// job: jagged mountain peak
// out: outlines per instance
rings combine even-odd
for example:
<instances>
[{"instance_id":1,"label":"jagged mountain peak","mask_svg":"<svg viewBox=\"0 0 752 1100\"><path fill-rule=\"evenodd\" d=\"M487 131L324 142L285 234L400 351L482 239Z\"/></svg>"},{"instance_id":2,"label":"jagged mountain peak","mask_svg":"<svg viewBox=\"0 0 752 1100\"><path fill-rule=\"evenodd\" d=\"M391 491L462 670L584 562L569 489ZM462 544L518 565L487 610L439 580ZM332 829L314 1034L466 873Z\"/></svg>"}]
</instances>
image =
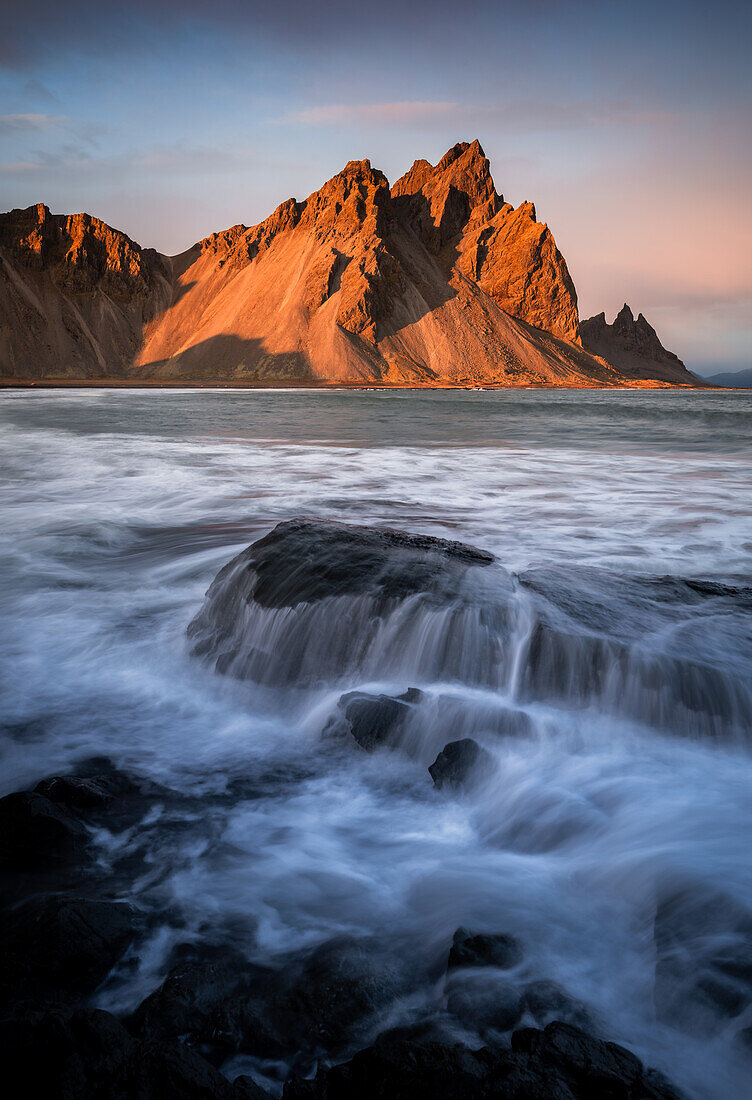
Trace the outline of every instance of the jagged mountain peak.
<instances>
[{"instance_id":1,"label":"jagged mountain peak","mask_svg":"<svg viewBox=\"0 0 752 1100\"><path fill-rule=\"evenodd\" d=\"M488 159L478 139L453 145L435 165L421 158L392 186L369 159L353 160L304 200L289 198L257 226L238 225L211 235L170 261L88 215L52 215L44 204L0 216L0 319L9 338L0 343L0 369L6 377L112 377L261 384L315 382L438 385L558 383L564 385L618 384L625 376L580 347L577 296L564 260L547 225L538 222L534 204L525 201L515 209L497 193ZM641 315L636 323L627 306L622 321L633 344L647 345L655 335ZM652 364L644 359L641 378Z\"/></svg>"},{"instance_id":2,"label":"jagged mountain peak","mask_svg":"<svg viewBox=\"0 0 752 1100\"><path fill-rule=\"evenodd\" d=\"M583 345L595 354L606 358L631 377L641 377L649 370L655 377L672 382L692 382L693 378L677 355L664 348L655 330L640 311L636 319L631 307L626 302L616 315L613 323L608 325L604 311L580 323Z\"/></svg>"}]
</instances>

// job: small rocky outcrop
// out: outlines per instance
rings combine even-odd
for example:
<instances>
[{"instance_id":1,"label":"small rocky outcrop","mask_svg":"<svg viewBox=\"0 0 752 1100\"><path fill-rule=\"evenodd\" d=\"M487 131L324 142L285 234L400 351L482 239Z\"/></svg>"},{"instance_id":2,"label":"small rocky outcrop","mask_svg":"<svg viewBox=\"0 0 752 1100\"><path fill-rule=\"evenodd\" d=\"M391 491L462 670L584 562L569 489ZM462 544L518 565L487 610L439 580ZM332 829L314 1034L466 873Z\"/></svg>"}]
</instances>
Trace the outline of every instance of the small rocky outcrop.
<instances>
[{"instance_id":1,"label":"small rocky outcrop","mask_svg":"<svg viewBox=\"0 0 752 1100\"><path fill-rule=\"evenodd\" d=\"M504 970L513 968L520 964L523 958L522 946L514 935L501 933L493 934L474 933L464 928L459 928L455 933L449 954L447 966L448 970L464 967L494 967Z\"/></svg>"},{"instance_id":2,"label":"small rocky outcrop","mask_svg":"<svg viewBox=\"0 0 752 1100\"><path fill-rule=\"evenodd\" d=\"M439 790L445 787L460 788L466 785L484 769L492 768L494 763L492 755L471 738L465 738L447 744L428 769L435 785Z\"/></svg>"},{"instance_id":3,"label":"small rocky outcrop","mask_svg":"<svg viewBox=\"0 0 752 1100\"><path fill-rule=\"evenodd\" d=\"M417 689L412 688L404 693L395 697L384 695L373 695L361 692L353 692L343 695L337 703L347 731L360 747L371 753L380 747L393 747L398 744L401 729L408 718L413 704L420 700L422 693Z\"/></svg>"},{"instance_id":4,"label":"small rocky outcrop","mask_svg":"<svg viewBox=\"0 0 752 1100\"><path fill-rule=\"evenodd\" d=\"M610 326L606 321L605 314L601 313L579 323L583 346L594 354L606 359L630 378L654 378L675 384L698 385L698 379L688 371L683 362L673 353L663 347L655 330L641 313L635 318L631 308L625 303Z\"/></svg>"}]
</instances>

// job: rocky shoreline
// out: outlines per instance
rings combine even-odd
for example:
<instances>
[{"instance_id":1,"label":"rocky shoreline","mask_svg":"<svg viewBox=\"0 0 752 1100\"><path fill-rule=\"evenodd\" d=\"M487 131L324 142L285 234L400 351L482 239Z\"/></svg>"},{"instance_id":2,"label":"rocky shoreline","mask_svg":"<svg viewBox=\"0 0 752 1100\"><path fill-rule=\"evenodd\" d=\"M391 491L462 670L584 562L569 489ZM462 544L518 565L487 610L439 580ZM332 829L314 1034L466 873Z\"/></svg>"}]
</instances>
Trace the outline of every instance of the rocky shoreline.
<instances>
[{"instance_id":1,"label":"rocky shoreline","mask_svg":"<svg viewBox=\"0 0 752 1100\"><path fill-rule=\"evenodd\" d=\"M437 694L437 684L494 682L522 636L521 694L607 698L603 686L612 669L633 669L642 699L655 665L630 649L659 611L671 624L688 601L712 623L718 608L748 608L750 591L706 581L634 577L620 580L621 620L612 612L613 577L601 570L582 575L547 567L513 577L485 550L431 536L301 518L281 523L221 568L187 632L192 652L221 675L301 693L311 684L341 684L318 715L318 739L309 759L234 779L212 791L182 792L98 758L0 799L0 873L3 885L0 1044L5 1074L17 1090L70 1100L99 1096L123 1100L256 1100L273 1095L289 1100L409 1100L474 1097L503 1100L678 1100L682 1094L660 1073L611 1040L609 1022L555 981L540 962L540 945L506 929L502 904L490 925L463 924L414 952L385 918L370 922L370 935L330 931L275 952L261 949L253 922L236 925L218 901L216 922L189 923L176 897L144 886L152 875L172 872L163 850L186 833L215 861L231 858L231 840L212 832L212 809L293 792L304 769L348 768L357 755L387 769L411 758L436 799L473 798L498 777L497 746L534 737L531 716L502 693L474 713L473 736L463 735L450 693ZM732 1032L739 1047L750 1046L752 918L732 900L689 880L659 885L643 914L654 953L653 995L656 1018L690 1034ZM678 654L662 666L675 677L671 709L714 716L723 703L727 725L745 702L735 681L704 665L680 665ZM411 659L417 676L400 692L346 690L370 665L383 672L391 658L405 677ZM112 993L138 971L137 998L128 1004ZM519 636L515 600L539 609ZM547 851L538 838L528 837L522 850Z\"/></svg>"},{"instance_id":2,"label":"rocky shoreline","mask_svg":"<svg viewBox=\"0 0 752 1100\"><path fill-rule=\"evenodd\" d=\"M278 1082L286 1099L363 1097L494 1097L517 1100L619 1097L628 1100L678 1100L680 1093L658 1072L645 1068L629 1051L604 1039L587 1009L553 982L519 980L525 949L513 935L458 929L432 976L442 1005L431 1020L390 1027L391 1005L414 994L413 982L426 976L400 972L376 944L344 936L293 956L277 969L255 965L230 944L188 940L175 946L162 981L131 1014L120 1018L97 1007L97 994L113 971L133 965L152 925L171 918L125 902L96 845L99 831L148 828L149 809L169 792L114 769L91 774L52 777L0 800L3 893L0 1046L6 1080L21 1092L31 1087L41 1095L70 1100L99 1095L140 1100L175 1097L227 1100L259 1100L270 1094L248 1073L232 1073L238 1055L292 1068L287 1080ZM482 1046L457 1040L462 1031L481 1035Z\"/></svg>"}]
</instances>

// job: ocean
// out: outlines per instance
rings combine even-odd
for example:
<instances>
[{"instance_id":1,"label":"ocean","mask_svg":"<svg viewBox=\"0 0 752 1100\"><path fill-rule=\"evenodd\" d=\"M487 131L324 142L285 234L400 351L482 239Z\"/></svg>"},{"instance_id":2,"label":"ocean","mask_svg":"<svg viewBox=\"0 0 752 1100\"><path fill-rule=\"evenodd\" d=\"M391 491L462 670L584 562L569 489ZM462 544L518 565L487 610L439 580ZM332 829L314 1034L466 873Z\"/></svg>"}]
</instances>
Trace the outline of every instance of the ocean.
<instances>
[{"instance_id":1,"label":"ocean","mask_svg":"<svg viewBox=\"0 0 752 1100\"><path fill-rule=\"evenodd\" d=\"M697 1098L746 1096L750 1065L740 1033L752 1023L752 1008L741 993L752 955L752 393L669 391L120 391L91 390L0 393L2 494L0 685L2 795L101 760L162 786L144 820L94 837L110 893L154 915L147 938L96 994L96 1004L124 1015L164 979L171 950L185 941L231 945L253 962L270 967L342 935L362 939L411 983L384 1011L390 1027L445 1016L444 990L433 969L458 926L514 935L524 947L519 982L555 981L608 1039L624 1044ZM510 623L498 662L488 658L480 628L434 612L338 667L301 677L288 640L274 649L267 620L254 627L274 666L267 683L233 678L194 654L186 632L219 568L277 524L298 516L391 528L469 543L495 555L478 582L489 608L502 595ZM354 690L394 696L413 687L424 693L403 748L366 752L328 733L342 694ZM458 793L435 790L427 768L445 742L477 738L494 760L482 783ZM278 1089L288 1065L240 1054L231 1065ZM340 603L324 627L347 644L358 618ZM511 710L524 716L525 736L503 734L494 715ZM532 620L549 630L530 672ZM733 1009L718 982L733 985Z\"/></svg>"}]
</instances>

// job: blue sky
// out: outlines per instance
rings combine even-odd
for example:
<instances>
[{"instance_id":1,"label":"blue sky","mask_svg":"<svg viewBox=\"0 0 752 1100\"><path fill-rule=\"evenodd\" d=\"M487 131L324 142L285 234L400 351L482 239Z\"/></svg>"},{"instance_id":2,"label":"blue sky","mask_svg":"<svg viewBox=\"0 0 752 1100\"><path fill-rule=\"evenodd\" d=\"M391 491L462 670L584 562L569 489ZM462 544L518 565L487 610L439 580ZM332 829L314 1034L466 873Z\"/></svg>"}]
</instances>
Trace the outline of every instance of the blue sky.
<instances>
[{"instance_id":1,"label":"blue sky","mask_svg":"<svg viewBox=\"0 0 752 1100\"><path fill-rule=\"evenodd\" d=\"M421 156L434 162L457 140L479 137L490 160L498 189L514 204L531 198L566 256L580 295L582 317L605 309L609 320L625 300L650 319L668 345L696 369L747 367L752 333L752 65L752 15L747 5L683 3L464 2L294 3L255 4L231 0L160 0L112 5L83 0L4 2L0 43L0 209L43 201L57 212L87 211L166 253L179 252L204 235L240 221L252 225L290 195L303 198L352 159L367 156L393 180Z\"/></svg>"}]
</instances>

